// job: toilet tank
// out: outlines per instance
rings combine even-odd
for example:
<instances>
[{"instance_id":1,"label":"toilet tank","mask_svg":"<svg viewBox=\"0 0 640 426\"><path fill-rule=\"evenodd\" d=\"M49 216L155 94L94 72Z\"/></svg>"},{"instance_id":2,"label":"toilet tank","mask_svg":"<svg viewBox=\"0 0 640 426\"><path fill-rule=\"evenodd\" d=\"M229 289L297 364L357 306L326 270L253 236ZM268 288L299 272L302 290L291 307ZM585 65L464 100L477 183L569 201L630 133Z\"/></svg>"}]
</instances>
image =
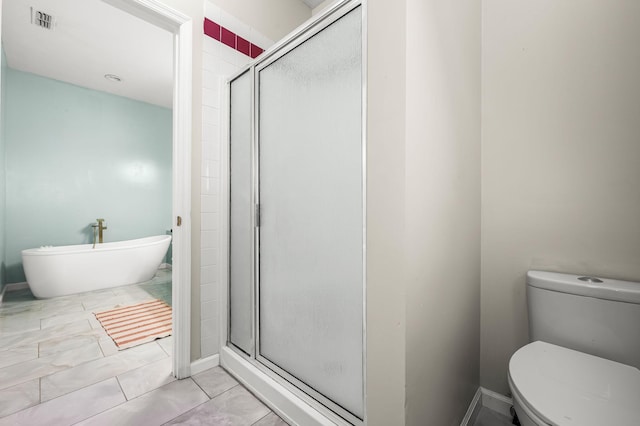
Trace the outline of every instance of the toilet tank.
<instances>
[{"instance_id":1,"label":"toilet tank","mask_svg":"<svg viewBox=\"0 0 640 426\"><path fill-rule=\"evenodd\" d=\"M527 275L527 299L529 318L530 341L543 341L640 368L640 283L541 271L529 271Z\"/></svg>"}]
</instances>

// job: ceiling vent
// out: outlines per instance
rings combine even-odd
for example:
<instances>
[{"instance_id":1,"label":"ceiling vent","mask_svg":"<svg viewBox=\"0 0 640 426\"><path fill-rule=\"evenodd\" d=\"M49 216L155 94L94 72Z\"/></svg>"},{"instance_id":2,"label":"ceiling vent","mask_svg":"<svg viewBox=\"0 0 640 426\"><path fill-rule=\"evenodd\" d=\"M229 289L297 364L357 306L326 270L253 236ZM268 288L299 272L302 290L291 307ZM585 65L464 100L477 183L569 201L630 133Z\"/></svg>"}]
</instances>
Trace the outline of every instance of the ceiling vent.
<instances>
[{"instance_id":1,"label":"ceiling vent","mask_svg":"<svg viewBox=\"0 0 640 426\"><path fill-rule=\"evenodd\" d=\"M34 25L50 30L54 29L55 20L52 15L42 11L37 10L32 7L31 10L31 21Z\"/></svg>"}]
</instances>

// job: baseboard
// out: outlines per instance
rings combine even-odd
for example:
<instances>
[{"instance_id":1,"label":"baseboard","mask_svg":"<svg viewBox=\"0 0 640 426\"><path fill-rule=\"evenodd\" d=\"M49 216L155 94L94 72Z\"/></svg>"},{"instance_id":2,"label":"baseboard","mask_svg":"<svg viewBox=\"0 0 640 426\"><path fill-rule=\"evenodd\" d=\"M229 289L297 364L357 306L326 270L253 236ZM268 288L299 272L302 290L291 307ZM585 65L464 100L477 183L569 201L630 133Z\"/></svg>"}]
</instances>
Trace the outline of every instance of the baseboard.
<instances>
[{"instance_id":1,"label":"baseboard","mask_svg":"<svg viewBox=\"0 0 640 426\"><path fill-rule=\"evenodd\" d=\"M461 423L460 426L471 426L474 424L479 412L482 407L482 388L479 387L476 392Z\"/></svg>"},{"instance_id":2,"label":"baseboard","mask_svg":"<svg viewBox=\"0 0 640 426\"><path fill-rule=\"evenodd\" d=\"M21 282L17 283L13 283L5 284L5 285L0 293L0 303L1 305L4 298L5 293L13 291L16 291L24 289L29 288L29 286L27 282Z\"/></svg>"},{"instance_id":3,"label":"baseboard","mask_svg":"<svg viewBox=\"0 0 640 426\"><path fill-rule=\"evenodd\" d=\"M29 288L29 286L27 282L21 282L17 283L13 283L5 284L4 291L8 292L11 291L15 291Z\"/></svg>"},{"instance_id":4,"label":"baseboard","mask_svg":"<svg viewBox=\"0 0 640 426\"><path fill-rule=\"evenodd\" d=\"M513 400L510 398L500 394L487 389L481 387L480 389L482 394L482 406L504 415L508 417L512 417L510 410L513 405Z\"/></svg>"},{"instance_id":5,"label":"baseboard","mask_svg":"<svg viewBox=\"0 0 640 426\"><path fill-rule=\"evenodd\" d=\"M219 366L220 362L219 353L211 356L193 361L190 366L191 375L194 375L214 367Z\"/></svg>"}]
</instances>

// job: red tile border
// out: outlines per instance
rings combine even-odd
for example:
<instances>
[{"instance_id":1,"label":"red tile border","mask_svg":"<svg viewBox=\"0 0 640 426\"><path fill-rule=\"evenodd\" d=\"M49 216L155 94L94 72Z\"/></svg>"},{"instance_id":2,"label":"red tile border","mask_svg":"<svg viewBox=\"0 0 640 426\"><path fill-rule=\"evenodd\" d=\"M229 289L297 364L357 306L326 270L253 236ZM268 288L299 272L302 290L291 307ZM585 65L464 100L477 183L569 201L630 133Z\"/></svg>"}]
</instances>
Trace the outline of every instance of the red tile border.
<instances>
[{"instance_id":1,"label":"red tile border","mask_svg":"<svg viewBox=\"0 0 640 426\"><path fill-rule=\"evenodd\" d=\"M250 48L250 55L248 55L252 58L255 58L261 54L265 50L251 43Z\"/></svg>"},{"instance_id":2,"label":"red tile border","mask_svg":"<svg viewBox=\"0 0 640 426\"><path fill-rule=\"evenodd\" d=\"M237 36L236 41L236 49L240 52L248 56L250 56L250 42L239 36Z\"/></svg>"},{"instance_id":3,"label":"red tile border","mask_svg":"<svg viewBox=\"0 0 640 426\"><path fill-rule=\"evenodd\" d=\"M221 34L221 26L218 24L206 18L204 20L204 33L218 41L222 40L221 39L220 32Z\"/></svg>"},{"instance_id":4,"label":"red tile border","mask_svg":"<svg viewBox=\"0 0 640 426\"><path fill-rule=\"evenodd\" d=\"M221 39L220 41L224 44L234 49L236 49L236 34L227 29L223 27L221 27Z\"/></svg>"},{"instance_id":5,"label":"red tile border","mask_svg":"<svg viewBox=\"0 0 640 426\"><path fill-rule=\"evenodd\" d=\"M252 58L255 58L265 51L261 48L215 22L205 17L203 26L204 34Z\"/></svg>"}]
</instances>

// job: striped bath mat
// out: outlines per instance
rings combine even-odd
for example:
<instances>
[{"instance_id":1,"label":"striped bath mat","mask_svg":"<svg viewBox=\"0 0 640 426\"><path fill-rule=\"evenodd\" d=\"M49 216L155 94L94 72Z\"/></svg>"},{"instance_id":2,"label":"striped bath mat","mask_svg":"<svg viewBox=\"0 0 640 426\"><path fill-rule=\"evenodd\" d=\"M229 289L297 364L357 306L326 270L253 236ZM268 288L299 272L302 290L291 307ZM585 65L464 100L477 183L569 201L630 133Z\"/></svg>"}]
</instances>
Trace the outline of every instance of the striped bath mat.
<instances>
[{"instance_id":1,"label":"striped bath mat","mask_svg":"<svg viewBox=\"0 0 640 426\"><path fill-rule=\"evenodd\" d=\"M172 327L172 310L164 301L158 300L154 300L143 303L114 309L94 314L102 326L115 343L120 350L152 341L156 339L171 335Z\"/></svg>"}]
</instances>

